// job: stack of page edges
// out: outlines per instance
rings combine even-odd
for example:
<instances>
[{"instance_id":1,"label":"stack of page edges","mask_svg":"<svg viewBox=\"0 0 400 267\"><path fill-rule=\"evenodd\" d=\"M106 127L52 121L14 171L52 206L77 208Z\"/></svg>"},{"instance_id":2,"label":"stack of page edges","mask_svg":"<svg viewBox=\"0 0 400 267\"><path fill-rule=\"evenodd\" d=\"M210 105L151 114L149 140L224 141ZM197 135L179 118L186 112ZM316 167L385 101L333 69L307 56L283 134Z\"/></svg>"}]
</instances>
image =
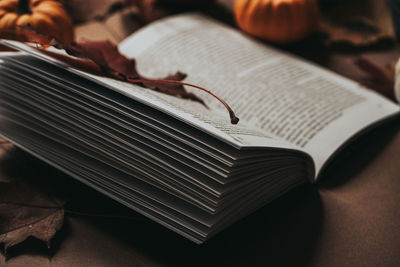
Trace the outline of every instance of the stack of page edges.
<instances>
[{"instance_id":1,"label":"stack of page edges","mask_svg":"<svg viewBox=\"0 0 400 267\"><path fill-rule=\"evenodd\" d=\"M171 116L62 68L25 54L3 54L0 60L0 134L17 145L75 178L197 243L201 243L221 230L298 184L305 181L306 165L292 151L275 149L239 149Z\"/></svg>"}]
</instances>

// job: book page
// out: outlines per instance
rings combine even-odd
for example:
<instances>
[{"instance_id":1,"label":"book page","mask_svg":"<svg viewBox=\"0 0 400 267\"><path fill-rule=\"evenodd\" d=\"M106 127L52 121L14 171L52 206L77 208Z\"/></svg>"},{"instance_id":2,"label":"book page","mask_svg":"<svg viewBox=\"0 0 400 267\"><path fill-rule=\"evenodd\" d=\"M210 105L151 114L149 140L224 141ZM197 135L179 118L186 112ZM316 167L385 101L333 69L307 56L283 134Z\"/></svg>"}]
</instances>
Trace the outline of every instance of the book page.
<instances>
[{"instance_id":1,"label":"book page","mask_svg":"<svg viewBox=\"0 0 400 267\"><path fill-rule=\"evenodd\" d=\"M290 144L310 154L314 159L317 172L329 156L352 136L370 124L398 112L399 108L384 98L351 81L303 60L269 47L225 25L199 14L187 14L165 19L152 24L129 37L119 45L120 51L128 56L136 58L139 71L147 77L163 77L179 70L188 74L186 81L206 87L228 102L241 120L238 126L231 126L225 118L222 105L209 96L193 91L205 100L210 110L189 101L177 100L173 97L152 93L156 97L160 97L167 103L225 132L246 144L253 146L262 145L262 141L265 136Z\"/></svg>"}]
</instances>

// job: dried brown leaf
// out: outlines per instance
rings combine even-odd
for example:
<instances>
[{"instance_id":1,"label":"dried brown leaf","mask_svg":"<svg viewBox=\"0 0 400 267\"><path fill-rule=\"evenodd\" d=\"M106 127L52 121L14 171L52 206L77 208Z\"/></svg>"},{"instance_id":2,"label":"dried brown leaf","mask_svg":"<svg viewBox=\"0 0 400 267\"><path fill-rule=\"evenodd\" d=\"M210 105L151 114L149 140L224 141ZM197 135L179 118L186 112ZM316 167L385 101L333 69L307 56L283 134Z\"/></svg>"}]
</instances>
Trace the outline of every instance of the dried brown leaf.
<instances>
[{"instance_id":1,"label":"dried brown leaf","mask_svg":"<svg viewBox=\"0 0 400 267\"><path fill-rule=\"evenodd\" d=\"M388 97L389 98L394 99L394 76L395 72L394 69L394 65L387 65L381 66L376 64L370 60L363 57L358 57L354 62L358 68L364 72L368 77L362 81L363 85L375 90L375 91Z\"/></svg>"},{"instance_id":2,"label":"dried brown leaf","mask_svg":"<svg viewBox=\"0 0 400 267\"><path fill-rule=\"evenodd\" d=\"M174 96L185 99L189 99L205 105L204 101L194 94L187 91L182 84L171 84L163 82L163 80L176 81L181 81L188 76L180 71L164 78L155 80L146 78L139 74L136 68L136 63L135 59L128 58L119 53L118 47L108 41L93 41L85 40L78 43L74 43L68 46L66 46L59 44L58 47L63 47L69 55L79 58L82 60L75 61L75 66L78 66L83 63L82 59L89 59L95 63L100 69L100 74L121 80L128 81L136 79L139 80L145 80L147 81L138 83L143 87ZM96 69L85 65L83 69L81 65L79 69L94 73L96 72ZM74 61L71 57L68 61Z\"/></svg>"},{"instance_id":3,"label":"dried brown leaf","mask_svg":"<svg viewBox=\"0 0 400 267\"><path fill-rule=\"evenodd\" d=\"M144 87L146 87L162 93L172 94L178 97L185 99L189 99L194 100L206 106L205 102L194 94L186 91L183 86L182 84L168 84L161 82L152 81L148 80L150 81L143 82ZM187 76L187 75L178 71L178 72L172 75L168 75L168 76L161 79L162 80L173 81L183 81ZM183 94L181 93L184 92Z\"/></svg>"},{"instance_id":4,"label":"dried brown leaf","mask_svg":"<svg viewBox=\"0 0 400 267\"><path fill-rule=\"evenodd\" d=\"M56 233L63 225L64 216L63 203L41 192L35 188L27 184L14 182L6 183L0 182L0 244L3 244L5 253L7 252L7 249L24 241L29 237L33 237L43 241L50 247L50 242Z\"/></svg>"},{"instance_id":5,"label":"dried brown leaf","mask_svg":"<svg viewBox=\"0 0 400 267\"><path fill-rule=\"evenodd\" d=\"M22 27L29 31L32 39L45 48L50 45L56 48L65 50L71 57L65 56L61 56L43 49L38 50L42 52L66 63L80 70L140 85L143 87L181 98L191 100L202 104L207 107L204 102L199 97L192 93L187 91L184 86L190 86L201 90L213 96L225 106L229 113L230 119L232 124L237 124L239 120L228 104L209 90L199 86L183 82L182 81L186 76L186 74L179 72L161 79L150 79L139 74L136 68L136 63L135 59L128 58L119 53L118 47L114 44L108 41L91 41L87 40L66 45L56 39L37 32L28 25ZM87 60L91 61L96 65L90 64Z\"/></svg>"},{"instance_id":6,"label":"dried brown leaf","mask_svg":"<svg viewBox=\"0 0 400 267\"><path fill-rule=\"evenodd\" d=\"M141 78L136 69L136 63L135 59L131 59L126 57L119 53L118 47L109 41L97 41L83 40L81 41L67 46L63 45L61 47L65 49L68 54L80 58L89 59L96 63L101 69L107 75L119 77L121 74L126 77Z\"/></svg>"},{"instance_id":7,"label":"dried brown leaf","mask_svg":"<svg viewBox=\"0 0 400 267\"><path fill-rule=\"evenodd\" d=\"M333 46L367 47L377 45L381 43L393 43L395 38L394 29L392 23L390 10L387 1L363 0L357 0L353 1L348 1L333 8L324 9L320 24L320 30L328 36L325 41L328 46Z\"/></svg>"}]
</instances>

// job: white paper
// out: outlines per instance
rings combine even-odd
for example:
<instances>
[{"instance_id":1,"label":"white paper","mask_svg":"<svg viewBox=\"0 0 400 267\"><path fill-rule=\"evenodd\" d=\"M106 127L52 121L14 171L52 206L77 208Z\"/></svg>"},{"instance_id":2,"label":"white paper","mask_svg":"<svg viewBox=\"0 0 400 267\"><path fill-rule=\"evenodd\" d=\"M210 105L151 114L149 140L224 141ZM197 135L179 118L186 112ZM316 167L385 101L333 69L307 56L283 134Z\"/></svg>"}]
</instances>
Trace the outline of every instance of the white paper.
<instances>
[{"instance_id":1,"label":"white paper","mask_svg":"<svg viewBox=\"0 0 400 267\"><path fill-rule=\"evenodd\" d=\"M222 24L198 14L188 14L162 20L139 31L120 44L120 51L126 55L137 59L139 71L150 77L159 77L178 70L188 73L188 81L208 88L227 101L233 108L241 119L241 124L247 131L238 130L223 122L218 115L223 113L223 107L209 96L203 97L211 108L212 113L205 113L203 107L174 101L175 106L192 114L248 145L259 145L263 143L259 138L271 137L283 143L287 142L313 156L317 171L334 151L353 135L368 125L397 112L400 108L382 97L351 81L298 58L266 46ZM172 102L166 97L165 102Z\"/></svg>"}]
</instances>

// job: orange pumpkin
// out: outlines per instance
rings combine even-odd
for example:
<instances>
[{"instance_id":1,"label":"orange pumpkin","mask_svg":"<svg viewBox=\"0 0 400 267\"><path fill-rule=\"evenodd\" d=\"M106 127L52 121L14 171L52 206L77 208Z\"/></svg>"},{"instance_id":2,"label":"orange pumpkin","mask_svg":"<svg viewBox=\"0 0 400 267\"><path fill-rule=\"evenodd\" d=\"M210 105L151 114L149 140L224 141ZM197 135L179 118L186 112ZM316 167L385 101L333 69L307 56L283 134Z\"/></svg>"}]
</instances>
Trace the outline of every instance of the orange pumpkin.
<instances>
[{"instance_id":1,"label":"orange pumpkin","mask_svg":"<svg viewBox=\"0 0 400 267\"><path fill-rule=\"evenodd\" d=\"M286 43L300 40L305 37L317 26L319 19L319 12L317 0L235 0L234 7L235 18L239 28L253 36L261 38L277 43Z\"/></svg>"},{"instance_id":2,"label":"orange pumpkin","mask_svg":"<svg viewBox=\"0 0 400 267\"><path fill-rule=\"evenodd\" d=\"M56 38L64 43L71 43L73 40L73 24L71 19L61 3L57 1L51 0L0 0L0 38L11 39L21 41L28 41L25 31L19 26L24 25L29 25L38 32Z\"/></svg>"}]
</instances>

